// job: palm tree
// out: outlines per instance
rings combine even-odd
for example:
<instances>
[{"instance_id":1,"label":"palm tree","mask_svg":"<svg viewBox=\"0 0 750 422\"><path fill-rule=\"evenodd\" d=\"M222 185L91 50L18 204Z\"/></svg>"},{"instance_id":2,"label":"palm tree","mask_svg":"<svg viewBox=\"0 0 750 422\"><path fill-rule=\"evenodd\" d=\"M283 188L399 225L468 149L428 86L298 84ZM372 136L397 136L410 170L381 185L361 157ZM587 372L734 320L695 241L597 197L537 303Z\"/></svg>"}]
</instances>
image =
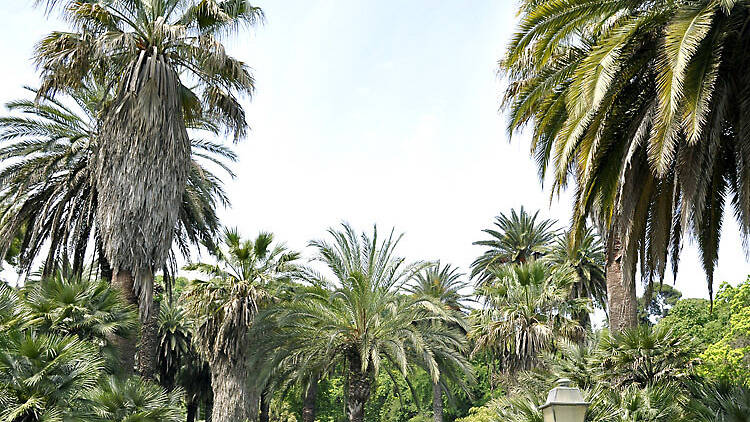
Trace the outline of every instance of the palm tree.
<instances>
[{"instance_id":1,"label":"palm tree","mask_svg":"<svg viewBox=\"0 0 750 422\"><path fill-rule=\"evenodd\" d=\"M643 325L636 328L603 336L594 359L594 365L602 374L602 381L617 387L631 385L642 387L668 383L678 384L687 382L695 372L695 367L699 362L694 358L692 340L689 336L677 334L668 327Z\"/></svg>"},{"instance_id":2,"label":"palm tree","mask_svg":"<svg viewBox=\"0 0 750 422\"><path fill-rule=\"evenodd\" d=\"M109 363L116 365L119 356L113 348L117 338L128 338L133 336L138 325L136 308L124 302L118 291L112 290L105 280L94 280L64 273L59 269L55 274L24 286L24 303L29 313L25 323L42 332L58 335L75 335L98 346Z\"/></svg>"},{"instance_id":3,"label":"palm tree","mask_svg":"<svg viewBox=\"0 0 750 422\"><path fill-rule=\"evenodd\" d=\"M264 386L258 385L249 386L248 377L253 377L250 356L257 340L248 335L253 326L257 313L274 300L275 291L295 271L299 253L289 251L282 245L273 245L273 234L261 232L254 241L243 241L236 230L226 229L224 238L225 250L216 247L211 253L217 258L217 264L197 263L186 266L186 270L198 270L210 277L208 281L195 280L186 294L188 312L195 322L195 338L199 351L210 367L214 401L212 421L253 419L257 416L259 396Z\"/></svg>"},{"instance_id":4,"label":"palm tree","mask_svg":"<svg viewBox=\"0 0 750 422\"><path fill-rule=\"evenodd\" d=\"M317 252L317 258L335 278L329 278L309 270L305 272L305 278L314 288L303 290L293 302L281 304L280 326L291 338L306 339L295 345L297 355L314 357L318 361L341 363L345 369L345 395L347 416L349 421L363 421L366 404L372 390L372 382L386 360L406 376L410 364L426 365L431 368L430 374L433 382L440 381L440 367L436 356L430 349L431 342L440 340L432 336L439 334L433 323L458 323L457 319L435 300L424 296L404 295L405 287L426 264L410 263L394 254L401 237L392 233L381 240L375 226L372 235L356 233L346 222L340 230L331 228L327 231L333 241L316 240L309 243Z\"/></svg>"},{"instance_id":5,"label":"palm tree","mask_svg":"<svg viewBox=\"0 0 750 422\"><path fill-rule=\"evenodd\" d=\"M558 236L547 250L543 258L544 261L555 267L565 267L573 269L576 279L571 288L571 298L589 298L598 307L606 310L607 293L606 279L604 271L605 255L604 247L598 235L591 227L587 227L576 243L572 241L572 235L568 232ZM589 312L583 312L575 316L581 326L587 330L590 326Z\"/></svg>"},{"instance_id":6,"label":"palm tree","mask_svg":"<svg viewBox=\"0 0 750 422\"><path fill-rule=\"evenodd\" d=\"M109 98L104 87L92 85L80 89L67 98L73 105L66 105L60 100L43 97L39 101L21 100L11 102L6 105L15 115L0 118L0 145L0 160L6 164L0 170L0 211L0 254L15 243L19 256L18 265L27 271L38 256L44 256L43 275L49 275L70 256L73 275L83 277L84 259L91 242L98 258L98 268L103 278L111 279L111 265L102 252L100 231L96 221L97 206L96 183L92 177L101 134L98 120L101 104ZM227 205L228 201L219 180L204 164L217 165L233 176L224 161L235 161L235 156L228 148L193 136L190 172L178 212L179 218L173 230L173 253L189 254L190 246L202 243L211 244L220 225L216 210L217 204ZM119 342L122 352L124 369L132 368L136 336ZM212 129L211 125L199 124L194 129ZM169 267L164 265L165 275L170 273Z\"/></svg>"},{"instance_id":7,"label":"palm tree","mask_svg":"<svg viewBox=\"0 0 750 422\"><path fill-rule=\"evenodd\" d=\"M433 265L429 266L422 271L416 274L414 281L411 285L407 286L407 290L411 293L418 296L422 295L431 297L442 303L451 310L462 313L466 306L465 302L469 301L469 296L460 292L469 288L469 284L463 280L464 275L458 268L448 264L442 266L439 260Z\"/></svg>"},{"instance_id":8,"label":"palm tree","mask_svg":"<svg viewBox=\"0 0 750 422\"><path fill-rule=\"evenodd\" d=\"M587 309L589 299L571 299L569 292L572 284L576 281L572 270L562 268L553 270L550 266L538 260L531 262L491 268L495 282L480 289L478 293L485 301L485 308L475 315L474 326L469 334L475 343L473 354L486 350L499 354L507 371L531 368L538 360L542 352L550 350L557 338L578 339L583 335L583 329L573 317L578 313Z\"/></svg>"},{"instance_id":9,"label":"palm tree","mask_svg":"<svg viewBox=\"0 0 750 422\"><path fill-rule=\"evenodd\" d=\"M439 261L434 265L428 267L416 275L414 283L406 289L416 296L427 296L446 307L462 323L452 325L440 324L436 328L448 334L455 333L455 337L445 336L449 339L459 339L456 343L452 341L446 344L431 344L432 355L436 355L441 372L440 380L432 383L433 397L433 418L435 422L443 422L443 394L448 380L462 384L462 380L467 377L472 378L473 369L463 353L456 354L456 350L465 351L468 346L465 340L465 328L464 315L465 309L464 302L469 298L460 291L468 288L468 284L463 280L464 274L460 273L459 269L448 264L441 266Z\"/></svg>"},{"instance_id":10,"label":"palm tree","mask_svg":"<svg viewBox=\"0 0 750 422\"><path fill-rule=\"evenodd\" d=\"M537 221L539 211L532 215L527 213L522 206L518 214L515 209L511 209L510 216L506 216L503 212L495 218L494 228L482 230L491 236L491 239L474 242L473 244L484 246L488 248L483 254L471 263L471 277L477 279L480 284L485 282L492 278L489 269L499 264L514 263L523 263L540 257L548 245L555 237L555 229L556 221L548 219Z\"/></svg>"},{"instance_id":11,"label":"palm tree","mask_svg":"<svg viewBox=\"0 0 750 422\"><path fill-rule=\"evenodd\" d=\"M143 321L148 314L152 300L153 272L164 265L173 244L174 230L179 218L181 204L191 167L191 148L187 126L206 117L237 140L245 135L247 126L243 109L235 95L252 94L254 82L247 65L227 54L219 39L245 26L254 25L262 16L261 11L242 0L118 0L103 2L94 1L46 0L48 8L60 7L75 30L71 32L52 32L37 45L35 59L42 74L41 96L80 88L86 81L95 80L106 86L116 85L114 97L104 105L101 115L99 146L94 156L91 175L96 185L97 222L103 253L113 270L113 283L133 302L139 302Z\"/></svg>"},{"instance_id":12,"label":"palm tree","mask_svg":"<svg viewBox=\"0 0 750 422\"><path fill-rule=\"evenodd\" d=\"M159 371L159 383L171 391L175 386L180 369L189 361L191 351L192 333L192 327L184 309L181 305L174 303L161 304L160 310L158 332L159 342L157 355Z\"/></svg>"},{"instance_id":13,"label":"palm tree","mask_svg":"<svg viewBox=\"0 0 750 422\"><path fill-rule=\"evenodd\" d=\"M88 397L91 404L93 416L91 420L95 421L120 422L134 421L151 422L184 422L184 411L181 401L181 391L177 390L169 392L161 387L138 376L134 376L124 380L113 377L104 378Z\"/></svg>"},{"instance_id":14,"label":"palm tree","mask_svg":"<svg viewBox=\"0 0 750 422\"><path fill-rule=\"evenodd\" d=\"M30 422L52 420L62 420L81 411L84 407L88 393L94 388L103 368L103 363L95 345L73 336L64 336L43 333L33 330L13 330L0 334L0 420L11 422Z\"/></svg>"},{"instance_id":15,"label":"palm tree","mask_svg":"<svg viewBox=\"0 0 750 422\"><path fill-rule=\"evenodd\" d=\"M521 24L501 65L512 81L505 98L511 109L511 130L530 122L534 125L533 146L542 174L551 164L557 189L566 186L569 173L575 175L577 185L575 222L577 234L589 216L595 216L606 229L610 326L617 331L636 324L634 276L639 255L643 257L642 273L647 283L663 276L668 259L676 272L681 242L687 231L695 234L711 294L713 283L713 271L718 255L719 235L725 207L730 197L743 234L747 236L750 219L750 202L745 200L750 187L746 126L747 78L735 69L744 68L746 57L745 21L750 7L747 2L717 2L704 0L694 2L654 1L613 1L600 8L585 0L568 0L556 2L523 1Z\"/></svg>"}]
</instances>

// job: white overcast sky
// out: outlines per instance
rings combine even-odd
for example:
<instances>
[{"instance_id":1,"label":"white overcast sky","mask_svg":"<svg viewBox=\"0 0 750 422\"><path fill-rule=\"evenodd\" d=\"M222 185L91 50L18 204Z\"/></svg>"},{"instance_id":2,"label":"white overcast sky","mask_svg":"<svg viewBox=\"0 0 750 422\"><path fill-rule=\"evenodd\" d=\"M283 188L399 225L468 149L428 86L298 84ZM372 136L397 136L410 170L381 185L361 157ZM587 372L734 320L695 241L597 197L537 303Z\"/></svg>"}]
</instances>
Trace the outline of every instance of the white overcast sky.
<instances>
[{"instance_id":1,"label":"white overcast sky","mask_svg":"<svg viewBox=\"0 0 750 422\"><path fill-rule=\"evenodd\" d=\"M484 237L480 230L491 225L495 214L522 206L566 223L570 215L568 197L550 202L549 192L542 188L528 153L528 139L519 135L509 142L498 103L502 85L495 68L516 21L515 0L453 0L368 1L258 0L266 15L266 24L229 42L229 51L253 67L258 91L246 108L251 134L235 148L241 160L235 166L237 178L226 183L233 207L220 213L226 226L237 226L245 236L253 236L260 230L272 231L291 248L303 250L308 240L322 237L326 228L345 220L364 231L376 222L383 232L393 227L405 233L400 252L411 259L440 259L465 269L482 249L470 243ZM22 85L38 85L38 75L31 60L33 45L46 33L65 25L30 6L34 0L2 0L0 7L3 23L0 29L3 63L0 67L0 103L25 95ZM750 272L734 222L726 221L716 281L741 282ZM688 297L707 297L705 281L694 246L685 247L676 286Z\"/></svg>"}]
</instances>

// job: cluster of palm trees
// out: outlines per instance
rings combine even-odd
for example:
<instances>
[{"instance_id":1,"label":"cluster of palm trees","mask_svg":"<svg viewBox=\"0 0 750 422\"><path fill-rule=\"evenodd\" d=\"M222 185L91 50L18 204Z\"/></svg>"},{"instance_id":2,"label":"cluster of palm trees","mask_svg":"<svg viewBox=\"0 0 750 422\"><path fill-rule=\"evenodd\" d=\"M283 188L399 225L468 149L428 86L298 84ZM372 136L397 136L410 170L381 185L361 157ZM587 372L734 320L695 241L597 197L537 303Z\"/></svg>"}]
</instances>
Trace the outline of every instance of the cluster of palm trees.
<instances>
[{"instance_id":1,"label":"cluster of palm trees","mask_svg":"<svg viewBox=\"0 0 750 422\"><path fill-rule=\"evenodd\" d=\"M168 391L140 377L131 377L125 374L113 338L130 336L138 327L137 309L123 301L119 292L110 288L108 281L76 277L67 268L54 271L52 275L28 283L20 289L12 289L0 284L0 420L7 421L79 420L98 421L142 420L147 421L183 421L183 413L180 406L183 397L178 390Z\"/></svg>"},{"instance_id":2,"label":"cluster of palm trees","mask_svg":"<svg viewBox=\"0 0 750 422\"><path fill-rule=\"evenodd\" d=\"M750 77L747 72L750 2L743 0L521 0L520 25L500 65L510 82L505 97L511 132L532 125L532 148L542 178L552 177L555 192L575 184L574 219L570 231L558 231L555 222L521 210L499 215L471 269L476 295L467 297L467 280L457 268L437 262L409 262L395 253L400 237L394 233L359 233L347 224L328 230L328 239L309 243L317 255L311 265L264 233L249 242L232 230L222 231L215 207L229 203L215 169L233 176L228 164L237 159L230 148L210 140L223 135L238 142L248 132L241 98L253 94L254 81L247 65L227 53L221 40L263 19L262 11L243 0L39 0L48 13L62 13L71 30L52 32L39 42L33 55L43 80L27 97L7 104L10 114L0 118L0 255L26 273L30 282L18 290L0 286L0 421L63 420L73 416L91 420L181 420L183 401L189 422L209 409L214 421L268 420L271 399L295 385L302 387L304 421L313 421L319 381L335 376L344 378L346 416L352 421L363 421L375 378L382 373L408 383L412 373L427 373L432 387L434 420L442 421L443 399L452 385L464 389L474 381L471 357L484 356L494 375L529 369L566 341L584 342L593 306L605 310L613 332L637 326L636 273L649 285L662 279L669 263L676 274L682 243L691 237L697 240L711 293L724 209L731 204L745 238L750 231ZM202 272L201 278L172 294L178 254L188 258L192 247L208 250L216 263L187 265L186 270Z\"/></svg>"},{"instance_id":3,"label":"cluster of palm trees","mask_svg":"<svg viewBox=\"0 0 750 422\"><path fill-rule=\"evenodd\" d=\"M503 99L510 116L510 133L530 125L533 151L542 178L551 177L556 191L572 182L575 188L573 240L578 243L587 220L593 220L606 238L610 327L617 330L637 325L635 279L637 271L647 285L662 280L668 263L676 273L683 240L693 238L698 246L711 295L724 211L731 205L744 239L750 232L750 137L748 133L750 80L744 70L748 57L750 3L744 1L702 0L690 1L660 0L614 0L605 2L585 0L523 0L520 4L520 23L500 64L510 83Z\"/></svg>"},{"instance_id":4,"label":"cluster of palm trees","mask_svg":"<svg viewBox=\"0 0 750 422\"><path fill-rule=\"evenodd\" d=\"M70 260L74 274L80 276L92 251L98 262L95 268L133 304L138 305L144 326L158 314L152 311L155 271L173 274L175 253L187 254L191 245L213 242L219 228L215 205L228 203L219 179L205 166L207 162L227 170L226 163L236 158L230 149L209 140L214 135L225 134L237 141L245 135L248 126L238 96L253 94L254 81L246 64L227 54L220 40L262 19L262 12L244 0L62 1L40 1L49 13L61 13L72 30L51 32L38 43L33 56L42 76L41 88L30 90L34 98L8 103L12 115L1 119L3 144L0 156L4 163L0 176L0 256L13 248L21 266L29 270L37 257L45 253L43 271L47 276L63 260ZM136 353L135 340L123 338L118 342L128 369ZM142 347L139 365L154 363L154 347Z\"/></svg>"},{"instance_id":5,"label":"cluster of palm trees","mask_svg":"<svg viewBox=\"0 0 750 422\"><path fill-rule=\"evenodd\" d=\"M485 358L506 371L514 372L537 365L544 352L552 350L558 340L581 341L591 329L590 314L595 306L606 310L606 283L604 275L604 248L597 234L592 229L586 229L583 241L576 245L572 243L570 233L556 229L556 222L552 220L540 220L537 213L529 214L522 207L519 213L512 209L509 215L502 214L496 218L495 227L484 230L492 239L474 242L487 248L485 252L472 263L472 272L476 281L475 294L483 307L473 314L473 327L469 334L473 341L473 354L489 352Z\"/></svg>"},{"instance_id":6,"label":"cluster of palm trees","mask_svg":"<svg viewBox=\"0 0 750 422\"><path fill-rule=\"evenodd\" d=\"M209 278L192 282L182 295L189 320L194 321L195 347L210 367L213 396L213 420L268 420L268 402L276 391L282 391L289 385L302 385L304 406L302 416L305 421L315 421L315 397L320 380L334 375L345 377L346 416L352 421L362 421L375 378L383 370L393 377L409 378L413 371L424 371L432 379L437 421L442 419L443 392L448 382L462 385L471 380L471 366L468 360L467 326L460 274L453 267L427 262L409 262L395 254L400 238L392 232L382 239L375 227L372 234L358 233L346 223L328 230L330 240L313 241L309 244L316 250L315 262L323 264L319 271L301 262L299 254L273 243L273 236L264 232L252 241L244 240L233 230L225 231L224 246L213 250L217 264L192 263L185 269L199 271Z\"/></svg>"},{"instance_id":7,"label":"cluster of palm trees","mask_svg":"<svg viewBox=\"0 0 750 422\"><path fill-rule=\"evenodd\" d=\"M136 339L139 325L135 307L104 279L85 268L82 278L70 264L37 273L20 289L4 288L0 308L12 334L0 336L0 367L16 370L30 364L30 369L0 382L0 395L14 398L7 405L14 413L7 421L36 420L55 414L102 420L116 420L145 412L150 405L168 420L207 418L218 421L270 420L270 403L295 387L302 395L302 420L315 421L318 383L334 377L343 379L345 415L349 421L362 421L379 373L406 383L414 396L413 376L424 374L432 385L432 414L435 421L442 422L444 402L455 388L468 393L475 380L471 356L480 354L497 366L497 374L508 374L532 366L542 354L564 339L582 340L587 327L590 298L581 294L602 289L602 248L594 236L591 249L571 253L552 220L538 220L524 210L498 217L499 227L490 231L494 242L482 257L498 256L477 275L477 297L469 296L467 279L456 267L438 262L409 262L396 253L401 237L391 231L384 237L375 227L371 233L359 233L347 224L328 230L328 239L309 242L316 255L308 264L265 232L250 240L243 240L236 230L226 229L219 245L208 247L214 262L189 264L183 269L201 274L197 279L157 295L158 322L156 368L132 377L133 364L122 353L122 339ZM74 342L81 351L48 357L63 370L82 377L80 386L43 371L52 364L26 355L54 345L49 335L65 347ZM47 390L59 387L34 383L30 392L19 390L46 376L71 384L66 396L51 396L37 403ZM26 336L43 336L36 349L27 349L20 341ZM84 368L70 369L78 360L87 361ZM504 259L518 256L533 249L533 257ZM110 408L99 409L92 402L102 402ZM518 233L532 234L519 240Z\"/></svg>"}]
</instances>

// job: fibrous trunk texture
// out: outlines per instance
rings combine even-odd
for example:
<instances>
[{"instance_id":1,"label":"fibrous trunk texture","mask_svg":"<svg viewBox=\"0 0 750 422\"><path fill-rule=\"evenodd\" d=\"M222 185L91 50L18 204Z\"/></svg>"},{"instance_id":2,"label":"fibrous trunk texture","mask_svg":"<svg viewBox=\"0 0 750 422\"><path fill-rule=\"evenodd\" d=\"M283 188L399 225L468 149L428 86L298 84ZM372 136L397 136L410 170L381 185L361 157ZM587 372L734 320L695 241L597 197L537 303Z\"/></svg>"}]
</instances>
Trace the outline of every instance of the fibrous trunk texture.
<instances>
[{"instance_id":1,"label":"fibrous trunk texture","mask_svg":"<svg viewBox=\"0 0 750 422\"><path fill-rule=\"evenodd\" d=\"M231 360L224 358L212 359L211 366L211 372L213 395L212 422L234 422L255 421L258 416L258 409L259 399L258 394L251 389L248 382L249 372L247 363L242 360Z\"/></svg>"},{"instance_id":2,"label":"fibrous trunk texture","mask_svg":"<svg viewBox=\"0 0 750 422\"><path fill-rule=\"evenodd\" d=\"M442 391L442 387L438 382L433 382L433 418L434 422L443 422L443 410Z\"/></svg>"},{"instance_id":3,"label":"fibrous trunk texture","mask_svg":"<svg viewBox=\"0 0 750 422\"><path fill-rule=\"evenodd\" d=\"M115 274L126 271L133 277L133 286L139 299L142 321L150 312L154 269L160 268L168 256L190 165L190 144L182 112L179 78L164 54L155 49L143 51L124 73L115 99L105 112L101 129L102 136L97 156L94 180L97 191L97 220L104 253Z\"/></svg>"},{"instance_id":4,"label":"fibrous trunk texture","mask_svg":"<svg viewBox=\"0 0 750 422\"><path fill-rule=\"evenodd\" d=\"M608 302L609 325L612 332L619 332L637 326L637 303L635 283L634 277L625 277L623 265L623 250L622 243L617 233L611 233L608 240L607 246L606 278Z\"/></svg>"},{"instance_id":5,"label":"fibrous trunk texture","mask_svg":"<svg viewBox=\"0 0 750 422\"><path fill-rule=\"evenodd\" d=\"M303 422L315 422L316 407L316 403L318 388L318 373L313 373L310 377L308 385L304 392L303 401L302 418Z\"/></svg>"},{"instance_id":6,"label":"fibrous trunk texture","mask_svg":"<svg viewBox=\"0 0 750 422\"><path fill-rule=\"evenodd\" d=\"M160 301L153 300L151 311L146 319L142 324L140 342L138 343L137 358L137 369L139 374L146 379L155 380L159 370L158 365L159 329L159 321Z\"/></svg>"},{"instance_id":7,"label":"fibrous trunk texture","mask_svg":"<svg viewBox=\"0 0 750 422\"><path fill-rule=\"evenodd\" d=\"M123 373L127 376L133 373L134 368L138 331L131 337L127 338L116 336L112 337L112 342L117 348L120 355L120 362ZM128 271L121 271L113 275L111 286L121 292L122 296L127 303L137 305L138 301L133 288L133 278Z\"/></svg>"},{"instance_id":8,"label":"fibrous trunk texture","mask_svg":"<svg viewBox=\"0 0 750 422\"><path fill-rule=\"evenodd\" d=\"M370 395L371 391L371 378L368 373L362 371L362 362L358 353L354 352L349 355L349 375L347 407L347 414L349 422L360 422L364 421L365 411L365 406Z\"/></svg>"}]
</instances>

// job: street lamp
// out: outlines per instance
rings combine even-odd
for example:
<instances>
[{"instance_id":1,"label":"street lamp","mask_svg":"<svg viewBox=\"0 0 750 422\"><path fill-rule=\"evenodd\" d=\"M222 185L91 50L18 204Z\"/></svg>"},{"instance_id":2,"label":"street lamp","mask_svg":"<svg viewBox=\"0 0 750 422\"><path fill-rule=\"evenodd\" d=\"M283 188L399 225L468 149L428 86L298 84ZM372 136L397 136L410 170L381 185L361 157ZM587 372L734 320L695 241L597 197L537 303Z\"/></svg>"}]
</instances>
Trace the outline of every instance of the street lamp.
<instances>
[{"instance_id":1,"label":"street lamp","mask_svg":"<svg viewBox=\"0 0 750 422\"><path fill-rule=\"evenodd\" d=\"M590 403L584 401L581 391L578 388L570 387L571 381L564 378L557 381L557 386L549 392L546 403L538 408L543 412L544 422L584 422L586 411Z\"/></svg>"}]
</instances>

